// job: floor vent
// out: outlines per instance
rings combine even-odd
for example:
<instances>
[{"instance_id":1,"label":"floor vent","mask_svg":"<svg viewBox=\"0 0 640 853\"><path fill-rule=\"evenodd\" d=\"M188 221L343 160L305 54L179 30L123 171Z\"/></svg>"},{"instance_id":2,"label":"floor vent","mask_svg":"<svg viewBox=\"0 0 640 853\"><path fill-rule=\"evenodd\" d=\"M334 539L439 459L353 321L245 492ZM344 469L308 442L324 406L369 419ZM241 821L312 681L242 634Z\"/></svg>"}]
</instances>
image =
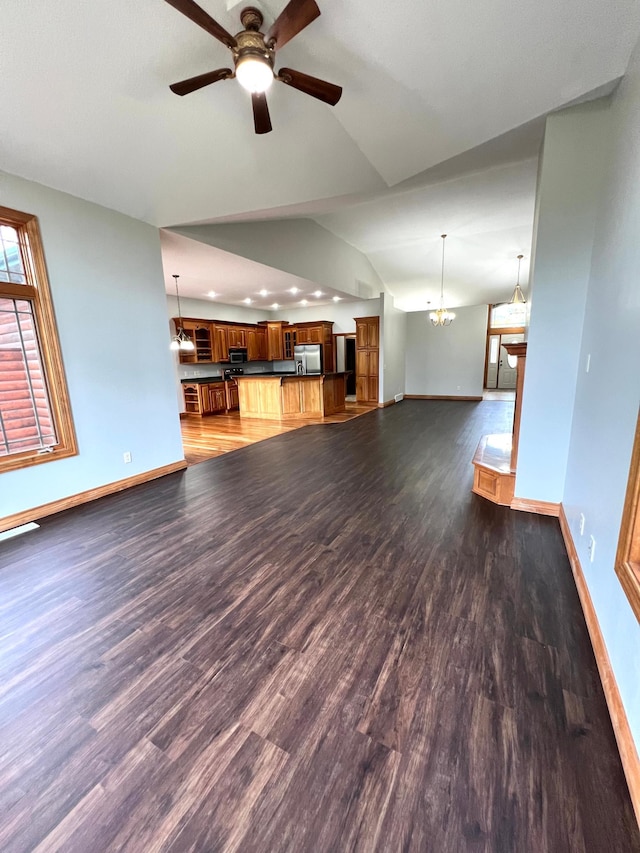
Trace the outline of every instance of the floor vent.
<instances>
[{"instance_id":1,"label":"floor vent","mask_svg":"<svg viewBox=\"0 0 640 853\"><path fill-rule=\"evenodd\" d=\"M396 403L397 403L403 400L403 393L398 393L400 394L396 394L394 398Z\"/></svg>"},{"instance_id":2,"label":"floor vent","mask_svg":"<svg viewBox=\"0 0 640 853\"><path fill-rule=\"evenodd\" d=\"M8 539L33 530L39 529L39 525L34 522L30 522L3 532L0 532L0 541Z\"/></svg>"}]
</instances>

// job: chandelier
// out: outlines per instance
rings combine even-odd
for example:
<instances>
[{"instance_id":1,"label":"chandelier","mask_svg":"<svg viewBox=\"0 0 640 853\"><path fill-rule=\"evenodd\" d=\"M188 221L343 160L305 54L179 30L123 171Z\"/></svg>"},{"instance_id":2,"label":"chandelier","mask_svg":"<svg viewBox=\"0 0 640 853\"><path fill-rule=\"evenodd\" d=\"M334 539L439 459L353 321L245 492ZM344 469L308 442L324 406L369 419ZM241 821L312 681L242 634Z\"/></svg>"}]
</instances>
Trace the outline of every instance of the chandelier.
<instances>
[{"instance_id":1,"label":"chandelier","mask_svg":"<svg viewBox=\"0 0 640 853\"><path fill-rule=\"evenodd\" d=\"M444 303L443 289L444 285L444 259L446 234L442 234L442 257L441 286L440 307L435 311L430 312L429 318L432 324L438 327L442 327L450 325L455 318L455 313L449 311L445 308Z\"/></svg>"},{"instance_id":2,"label":"chandelier","mask_svg":"<svg viewBox=\"0 0 640 853\"><path fill-rule=\"evenodd\" d=\"M182 322L180 300L178 289L178 281L179 275L175 274L172 276L175 281L176 293L178 309L178 323L177 332L172 338L170 345L170 349L174 351L192 351L196 348L193 342L187 335L182 326Z\"/></svg>"}]
</instances>

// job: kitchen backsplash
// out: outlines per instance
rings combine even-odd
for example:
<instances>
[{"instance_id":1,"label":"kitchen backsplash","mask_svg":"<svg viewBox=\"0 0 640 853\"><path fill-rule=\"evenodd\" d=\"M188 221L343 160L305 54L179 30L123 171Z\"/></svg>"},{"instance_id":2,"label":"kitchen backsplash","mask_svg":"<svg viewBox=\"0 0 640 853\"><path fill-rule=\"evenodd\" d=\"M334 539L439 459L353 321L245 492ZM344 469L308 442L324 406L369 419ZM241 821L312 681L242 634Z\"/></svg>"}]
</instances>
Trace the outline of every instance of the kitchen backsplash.
<instances>
[{"instance_id":1,"label":"kitchen backsplash","mask_svg":"<svg viewBox=\"0 0 640 853\"><path fill-rule=\"evenodd\" d=\"M213 363L209 364L178 364L178 376L180 380L185 379L212 377L221 377L224 369L230 366L228 363ZM272 362L264 361L251 361L237 366L241 366L247 374L255 373L274 372L294 372L294 365L293 361L276 361Z\"/></svg>"}]
</instances>

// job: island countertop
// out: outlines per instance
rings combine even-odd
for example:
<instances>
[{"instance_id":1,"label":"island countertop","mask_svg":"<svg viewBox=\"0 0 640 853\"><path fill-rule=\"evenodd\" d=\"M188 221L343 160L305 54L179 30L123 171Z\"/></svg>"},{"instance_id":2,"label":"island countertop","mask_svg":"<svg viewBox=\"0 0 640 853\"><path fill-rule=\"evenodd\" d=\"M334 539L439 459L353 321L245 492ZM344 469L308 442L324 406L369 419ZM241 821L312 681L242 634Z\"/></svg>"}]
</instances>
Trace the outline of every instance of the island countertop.
<instances>
[{"instance_id":1,"label":"island countertop","mask_svg":"<svg viewBox=\"0 0 640 853\"><path fill-rule=\"evenodd\" d=\"M241 417L250 417L272 419L287 417L321 417L345 410L346 372L331 372L333 373L299 375L295 373L281 373L243 374L237 377L238 381L240 410Z\"/></svg>"}]
</instances>

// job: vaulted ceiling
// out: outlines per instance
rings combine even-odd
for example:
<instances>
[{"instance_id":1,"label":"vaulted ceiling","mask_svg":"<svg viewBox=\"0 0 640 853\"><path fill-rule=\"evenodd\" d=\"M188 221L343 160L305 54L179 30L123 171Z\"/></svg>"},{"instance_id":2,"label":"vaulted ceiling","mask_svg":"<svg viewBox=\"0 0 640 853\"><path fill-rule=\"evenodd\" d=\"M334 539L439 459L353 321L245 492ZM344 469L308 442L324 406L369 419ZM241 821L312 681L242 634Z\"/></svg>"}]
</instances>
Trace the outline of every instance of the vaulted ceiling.
<instances>
[{"instance_id":1,"label":"vaulted ceiling","mask_svg":"<svg viewBox=\"0 0 640 853\"><path fill-rule=\"evenodd\" d=\"M366 254L400 306L414 309L430 296L434 273L439 267L440 232L449 233L451 305L491 300L513 280L517 251L529 252L535 183L535 152L543 115L594 91L607 92L623 74L640 30L640 5L634 0L563 0L465 2L429 0L319 0L322 15L282 49L276 62L343 85L344 94L335 108L275 82L268 94L273 133L254 135L249 95L230 79L180 98L169 92L168 84L228 64L226 48L162 0L98 0L63 4L24 0L3 7L0 60L1 168L160 226L307 215ZM238 32L241 2L202 0L201 5L230 32ZM260 2L267 26L285 4L278 0ZM512 139L512 146L491 146L494 139ZM473 158L489 146L495 156Z\"/></svg>"}]
</instances>

